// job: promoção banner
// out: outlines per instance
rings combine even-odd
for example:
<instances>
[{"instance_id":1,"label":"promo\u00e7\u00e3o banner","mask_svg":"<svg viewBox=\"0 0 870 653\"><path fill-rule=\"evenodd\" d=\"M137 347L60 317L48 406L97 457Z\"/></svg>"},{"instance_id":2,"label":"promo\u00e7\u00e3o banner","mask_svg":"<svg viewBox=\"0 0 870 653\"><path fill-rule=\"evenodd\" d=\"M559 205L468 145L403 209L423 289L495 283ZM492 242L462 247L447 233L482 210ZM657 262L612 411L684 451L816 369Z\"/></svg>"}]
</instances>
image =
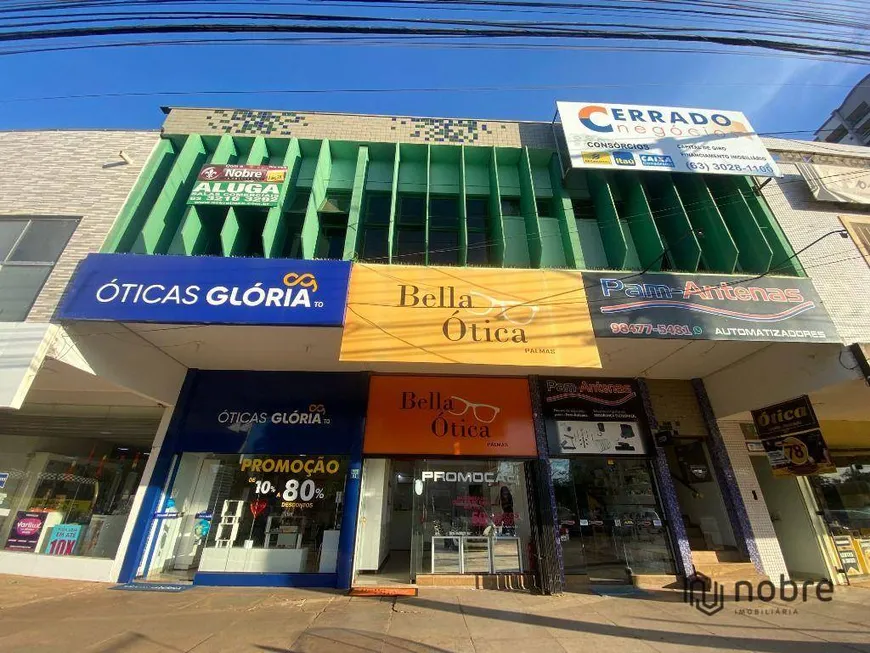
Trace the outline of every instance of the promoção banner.
<instances>
[{"instance_id":1,"label":"promo\u00e7\u00e3o banner","mask_svg":"<svg viewBox=\"0 0 870 653\"><path fill-rule=\"evenodd\" d=\"M572 167L664 172L680 172L771 177L781 176L777 166L742 112L657 106L568 102L556 102Z\"/></svg>"},{"instance_id":2,"label":"promo\u00e7\u00e3o banner","mask_svg":"<svg viewBox=\"0 0 870 653\"><path fill-rule=\"evenodd\" d=\"M581 274L574 271L436 267L354 264L340 358L344 361L383 361L599 368L601 364L592 330Z\"/></svg>"},{"instance_id":3,"label":"promo\u00e7\u00e3o banner","mask_svg":"<svg viewBox=\"0 0 870 653\"><path fill-rule=\"evenodd\" d=\"M644 427L643 406L639 389L634 381L627 379L583 379L577 378L543 377L539 383L543 415L545 419L550 455L586 454L627 455L645 454L649 449Z\"/></svg>"},{"instance_id":4,"label":"promo\u00e7\u00e3o banner","mask_svg":"<svg viewBox=\"0 0 870 653\"><path fill-rule=\"evenodd\" d=\"M258 259L219 257L154 256L122 254L90 254L79 266L58 310L60 320L102 320L157 323L337 326L343 323L350 268L350 262L330 260L305 261L282 259Z\"/></svg>"},{"instance_id":5,"label":"promo\u00e7\u00e3o banner","mask_svg":"<svg viewBox=\"0 0 870 653\"><path fill-rule=\"evenodd\" d=\"M627 274L583 272L595 337L651 338L783 342L839 342L839 337L810 280L805 278L770 277L754 278L724 275L692 275L663 273Z\"/></svg>"},{"instance_id":6,"label":"promo\u00e7\u00e3o banner","mask_svg":"<svg viewBox=\"0 0 870 653\"><path fill-rule=\"evenodd\" d=\"M188 204L211 205L260 206L276 206L279 200L282 186L286 178L287 168L276 166L219 165L205 165L199 172L196 183L188 199Z\"/></svg>"}]
</instances>

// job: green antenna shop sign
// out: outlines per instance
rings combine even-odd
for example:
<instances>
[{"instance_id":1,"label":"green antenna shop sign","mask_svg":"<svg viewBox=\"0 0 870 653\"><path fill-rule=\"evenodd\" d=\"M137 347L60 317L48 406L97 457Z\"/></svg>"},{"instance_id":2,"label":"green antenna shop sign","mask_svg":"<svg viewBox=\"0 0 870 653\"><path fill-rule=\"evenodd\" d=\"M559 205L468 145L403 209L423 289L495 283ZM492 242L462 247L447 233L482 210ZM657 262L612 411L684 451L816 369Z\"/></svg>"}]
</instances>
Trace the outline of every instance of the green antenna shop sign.
<instances>
[{"instance_id":1,"label":"green antenna shop sign","mask_svg":"<svg viewBox=\"0 0 870 653\"><path fill-rule=\"evenodd\" d=\"M196 183L186 203L200 205L253 206L269 207L278 205L282 187L286 180L287 168L278 166L214 165L206 165L199 172Z\"/></svg>"}]
</instances>

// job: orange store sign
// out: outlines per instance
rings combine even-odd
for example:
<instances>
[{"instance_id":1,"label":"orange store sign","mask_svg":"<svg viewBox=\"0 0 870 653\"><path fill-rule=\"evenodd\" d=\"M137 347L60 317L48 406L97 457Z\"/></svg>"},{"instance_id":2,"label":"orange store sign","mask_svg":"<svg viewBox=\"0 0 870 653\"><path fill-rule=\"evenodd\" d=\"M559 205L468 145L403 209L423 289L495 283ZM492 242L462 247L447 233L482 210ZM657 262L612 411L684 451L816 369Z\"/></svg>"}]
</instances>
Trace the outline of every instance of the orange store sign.
<instances>
[{"instance_id":1,"label":"orange store sign","mask_svg":"<svg viewBox=\"0 0 870 653\"><path fill-rule=\"evenodd\" d=\"M422 377L398 376L373 376L371 382L364 443L364 454L383 454L462 455L496 457L531 457L537 454L527 379L460 377Z\"/></svg>"},{"instance_id":2,"label":"orange store sign","mask_svg":"<svg viewBox=\"0 0 870 653\"><path fill-rule=\"evenodd\" d=\"M340 359L347 361L384 361L601 368L581 274L575 271L405 266L353 265Z\"/></svg>"}]
</instances>

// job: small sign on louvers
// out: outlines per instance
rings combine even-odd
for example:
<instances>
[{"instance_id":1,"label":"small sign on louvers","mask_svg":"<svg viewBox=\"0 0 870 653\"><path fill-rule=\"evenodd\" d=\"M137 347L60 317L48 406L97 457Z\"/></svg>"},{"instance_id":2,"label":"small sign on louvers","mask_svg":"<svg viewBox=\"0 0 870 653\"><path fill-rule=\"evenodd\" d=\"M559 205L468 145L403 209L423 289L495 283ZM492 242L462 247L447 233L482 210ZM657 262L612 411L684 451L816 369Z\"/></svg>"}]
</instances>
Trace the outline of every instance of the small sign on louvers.
<instances>
[{"instance_id":1,"label":"small sign on louvers","mask_svg":"<svg viewBox=\"0 0 870 653\"><path fill-rule=\"evenodd\" d=\"M282 186L286 182L287 167L262 165L257 166L241 165L204 165L198 174L196 183L188 199L188 204L195 205L260 206L276 206L279 200Z\"/></svg>"}]
</instances>

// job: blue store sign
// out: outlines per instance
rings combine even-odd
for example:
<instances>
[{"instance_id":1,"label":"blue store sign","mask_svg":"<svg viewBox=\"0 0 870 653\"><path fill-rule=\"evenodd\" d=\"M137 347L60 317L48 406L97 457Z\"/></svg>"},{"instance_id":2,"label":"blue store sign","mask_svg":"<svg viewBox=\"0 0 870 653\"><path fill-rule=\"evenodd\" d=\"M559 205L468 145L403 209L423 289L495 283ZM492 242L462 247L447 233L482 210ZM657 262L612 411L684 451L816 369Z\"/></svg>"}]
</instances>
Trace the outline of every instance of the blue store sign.
<instances>
[{"instance_id":1,"label":"blue store sign","mask_svg":"<svg viewBox=\"0 0 870 653\"><path fill-rule=\"evenodd\" d=\"M348 454L360 448L367 400L367 377L363 374L214 371L197 370L189 372L187 397L179 407L173 427L176 451L196 451L220 453L321 454Z\"/></svg>"},{"instance_id":2,"label":"blue store sign","mask_svg":"<svg viewBox=\"0 0 870 653\"><path fill-rule=\"evenodd\" d=\"M90 320L157 323L265 325L338 326L343 325L351 262L326 260L309 261L282 259L263 259L115 254L91 254L81 263L59 308L58 317L62 320Z\"/></svg>"}]
</instances>

